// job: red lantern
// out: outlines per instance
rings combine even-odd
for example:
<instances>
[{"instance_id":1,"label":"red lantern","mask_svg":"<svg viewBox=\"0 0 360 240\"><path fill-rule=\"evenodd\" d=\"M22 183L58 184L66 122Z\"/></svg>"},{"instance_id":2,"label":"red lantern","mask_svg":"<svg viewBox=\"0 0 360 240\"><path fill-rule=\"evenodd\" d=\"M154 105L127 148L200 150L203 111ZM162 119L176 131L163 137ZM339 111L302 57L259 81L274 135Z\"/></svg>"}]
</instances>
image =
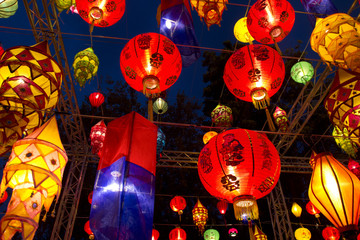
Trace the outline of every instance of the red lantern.
<instances>
[{"instance_id":1,"label":"red lantern","mask_svg":"<svg viewBox=\"0 0 360 240\"><path fill-rule=\"evenodd\" d=\"M0 58L2 54L3 54L4 50L1 43L0 44Z\"/></svg>"},{"instance_id":2,"label":"red lantern","mask_svg":"<svg viewBox=\"0 0 360 240\"><path fill-rule=\"evenodd\" d=\"M230 57L225 66L223 78L230 92L238 98L244 101L253 102L257 109L265 109L269 104L269 98L279 90L283 81L285 74L285 68L283 60L276 50L264 45L253 44L240 48Z\"/></svg>"},{"instance_id":3,"label":"red lantern","mask_svg":"<svg viewBox=\"0 0 360 240\"><path fill-rule=\"evenodd\" d=\"M306 209L309 214L314 215L315 215L316 218L319 218L320 216L319 214L320 212L311 202L310 200L306 205Z\"/></svg>"},{"instance_id":4,"label":"red lantern","mask_svg":"<svg viewBox=\"0 0 360 240\"><path fill-rule=\"evenodd\" d=\"M185 230L184 230L179 227L176 228L172 230L171 231L169 235L169 240L186 240L186 234Z\"/></svg>"},{"instance_id":5,"label":"red lantern","mask_svg":"<svg viewBox=\"0 0 360 240\"><path fill-rule=\"evenodd\" d=\"M88 201L91 205L92 204L93 192L93 190L88 196Z\"/></svg>"},{"instance_id":6,"label":"red lantern","mask_svg":"<svg viewBox=\"0 0 360 240\"><path fill-rule=\"evenodd\" d=\"M85 232L89 235L89 239L94 239L94 235L90 227L90 225L89 221L87 221L84 226L84 228Z\"/></svg>"},{"instance_id":7,"label":"red lantern","mask_svg":"<svg viewBox=\"0 0 360 240\"><path fill-rule=\"evenodd\" d=\"M114 24L121 19L124 13L125 9L125 0L94 0L88 1L80 0L76 0L76 7L80 16L88 23L98 27L106 27L110 26Z\"/></svg>"},{"instance_id":8,"label":"red lantern","mask_svg":"<svg viewBox=\"0 0 360 240\"><path fill-rule=\"evenodd\" d=\"M360 176L360 164L357 162L351 159L349 159L348 165L348 169L353 173L359 178Z\"/></svg>"},{"instance_id":9,"label":"red lantern","mask_svg":"<svg viewBox=\"0 0 360 240\"><path fill-rule=\"evenodd\" d=\"M264 44L271 44L275 42L279 42L285 38L289 33L294 25L295 17L295 13L293 8L289 2L285 0L259 0L251 7L247 16L247 26L250 33L253 38L257 41Z\"/></svg>"},{"instance_id":10,"label":"red lantern","mask_svg":"<svg viewBox=\"0 0 360 240\"><path fill-rule=\"evenodd\" d=\"M322 234L323 238L326 240L338 240L340 239L340 235L339 230L333 227L327 227L323 229Z\"/></svg>"},{"instance_id":11,"label":"red lantern","mask_svg":"<svg viewBox=\"0 0 360 240\"><path fill-rule=\"evenodd\" d=\"M120 60L120 65L123 76L129 85L136 90L142 92L148 96L153 95L157 95L171 86L176 82L181 72L182 66L182 62L180 52L174 43L166 37L157 33L147 33L145 34L141 34L131 39L125 46L121 53Z\"/></svg>"},{"instance_id":12,"label":"red lantern","mask_svg":"<svg viewBox=\"0 0 360 240\"><path fill-rule=\"evenodd\" d=\"M98 92L93 92L95 93L91 93L89 97L90 104L94 107L98 107L103 104L104 100L104 97L102 93Z\"/></svg>"},{"instance_id":13,"label":"red lantern","mask_svg":"<svg viewBox=\"0 0 360 240\"><path fill-rule=\"evenodd\" d=\"M183 197L179 196L175 196L170 202L170 206L171 208L174 212L178 212L179 216L180 215L182 214L184 209L186 206L186 201Z\"/></svg>"},{"instance_id":14,"label":"red lantern","mask_svg":"<svg viewBox=\"0 0 360 240\"><path fill-rule=\"evenodd\" d=\"M5 202L7 200L8 196L8 195L7 191L4 191L4 193L2 197L0 199L0 204Z\"/></svg>"},{"instance_id":15,"label":"red lantern","mask_svg":"<svg viewBox=\"0 0 360 240\"><path fill-rule=\"evenodd\" d=\"M91 139L92 153L95 154L99 152L103 146L103 141L104 143L107 128L106 127L106 126L102 119L100 122L99 122L91 128L90 139Z\"/></svg>"},{"instance_id":16,"label":"red lantern","mask_svg":"<svg viewBox=\"0 0 360 240\"><path fill-rule=\"evenodd\" d=\"M160 236L159 232L155 229L152 229L152 239L150 240L158 240L159 236Z\"/></svg>"},{"instance_id":17,"label":"red lantern","mask_svg":"<svg viewBox=\"0 0 360 240\"><path fill-rule=\"evenodd\" d=\"M222 215L225 215L226 212L228 207L228 202L224 201L225 200L220 200L217 204L217 208Z\"/></svg>"}]
</instances>

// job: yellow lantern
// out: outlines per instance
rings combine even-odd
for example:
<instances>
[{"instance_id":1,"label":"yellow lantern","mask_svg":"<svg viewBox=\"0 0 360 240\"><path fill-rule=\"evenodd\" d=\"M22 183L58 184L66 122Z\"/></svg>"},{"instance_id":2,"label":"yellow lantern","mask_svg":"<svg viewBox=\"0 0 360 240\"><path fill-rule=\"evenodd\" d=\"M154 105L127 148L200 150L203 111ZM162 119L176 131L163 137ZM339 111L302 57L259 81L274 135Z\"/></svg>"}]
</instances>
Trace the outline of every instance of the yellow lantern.
<instances>
[{"instance_id":1,"label":"yellow lantern","mask_svg":"<svg viewBox=\"0 0 360 240\"><path fill-rule=\"evenodd\" d=\"M202 235L204 233L205 227L208 217L208 211L202 204L199 199L198 199L192 211L193 216L193 220Z\"/></svg>"},{"instance_id":2,"label":"yellow lantern","mask_svg":"<svg viewBox=\"0 0 360 240\"><path fill-rule=\"evenodd\" d=\"M291 210L293 214L297 217L300 217L302 212L302 209L300 205L299 205L295 202L293 202Z\"/></svg>"},{"instance_id":3,"label":"yellow lantern","mask_svg":"<svg viewBox=\"0 0 360 240\"><path fill-rule=\"evenodd\" d=\"M206 133L205 133L203 137L203 140L204 144L207 144L210 140L212 138L218 134L218 133L214 131L210 131Z\"/></svg>"},{"instance_id":4,"label":"yellow lantern","mask_svg":"<svg viewBox=\"0 0 360 240\"><path fill-rule=\"evenodd\" d=\"M204 19L204 21L208 27L208 28L212 25L216 24L220 26L220 22L222 18L223 11L226 9L226 5L228 2L228 0L190 0L190 2L192 6L198 13L201 19Z\"/></svg>"},{"instance_id":5,"label":"yellow lantern","mask_svg":"<svg viewBox=\"0 0 360 240\"><path fill-rule=\"evenodd\" d=\"M18 0L2 0L4 1L0 1L0 18L9 18L9 17L14 15L16 12L18 8Z\"/></svg>"},{"instance_id":6,"label":"yellow lantern","mask_svg":"<svg viewBox=\"0 0 360 240\"><path fill-rule=\"evenodd\" d=\"M254 230L254 240L267 240L267 237L255 223Z\"/></svg>"},{"instance_id":7,"label":"yellow lantern","mask_svg":"<svg viewBox=\"0 0 360 240\"><path fill-rule=\"evenodd\" d=\"M249 32L247 26L247 17L242 17L244 18L239 19L234 26L234 35L237 40L243 43L248 43L253 44L251 43L255 40L254 39Z\"/></svg>"},{"instance_id":8,"label":"yellow lantern","mask_svg":"<svg viewBox=\"0 0 360 240\"><path fill-rule=\"evenodd\" d=\"M80 87L84 86L87 80L89 80L96 75L97 71L98 71L99 61L98 57L95 54L92 48L91 47L79 52L75 55L73 66L75 79L79 82Z\"/></svg>"},{"instance_id":9,"label":"yellow lantern","mask_svg":"<svg viewBox=\"0 0 360 240\"><path fill-rule=\"evenodd\" d=\"M306 228L302 227L297 229L296 229L294 234L296 239L297 240L310 240L311 238L311 232Z\"/></svg>"},{"instance_id":10,"label":"yellow lantern","mask_svg":"<svg viewBox=\"0 0 360 240\"><path fill-rule=\"evenodd\" d=\"M71 6L75 5L75 0L55 0L55 4L59 12L61 12L61 11L70 9Z\"/></svg>"},{"instance_id":11,"label":"yellow lantern","mask_svg":"<svg viewBox=\"0 0 360 240\"><path fill-rule=\"evenodd\" d=\"M354 158L356 157L357 149L356 144L354 144L352 140L349 137L349 133L346 127L342 131L338 128L340 127L335 126L333 130L332 135L334 138L337 145L346 153L350 156Z\"/></svg>"}]
</instances>

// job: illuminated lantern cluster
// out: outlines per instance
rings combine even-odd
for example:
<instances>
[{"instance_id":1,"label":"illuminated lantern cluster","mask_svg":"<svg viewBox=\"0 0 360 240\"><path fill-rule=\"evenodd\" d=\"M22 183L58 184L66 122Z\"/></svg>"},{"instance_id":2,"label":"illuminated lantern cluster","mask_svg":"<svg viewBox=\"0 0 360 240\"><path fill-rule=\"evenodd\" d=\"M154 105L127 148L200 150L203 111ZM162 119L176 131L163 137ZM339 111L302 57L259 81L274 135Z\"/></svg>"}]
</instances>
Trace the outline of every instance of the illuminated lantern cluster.
<instances>
[{"instance_id":1,"label":"illuminated lantern cluster","mask_svg":"<svg viewBox=\"0 0 360 240\"><path fill-rule=\"evenodd\" d=\"M94 107L98 107L102 105L103 104L105 99L103 94L99 92L93 92L95 93L91 93L89 97L90 104Z\"/></svg>"},{"instance_id":2,"label":"illuminated lantern cluster","mask_svg":"<svg viewBox=\"0 0 360 240\"><path fill-rule=\"evenodd\" d=\"M306 228L302 227L297 229L296 229L294 234L296 239L297 240L310 240L311 238L311 232Z\"/></svg>"},{"instance_id":3,"label":"illuminated lantern cluster","mask_svg":"<svg viewBox=\"0 0 360 240\"><path fill-rule=\"evenodd\" d=\"M92 153L95 154L99 153L101 150L102 149L106 134L107 127L106 126L103 120L102 120L96 124L91 128L90 137L92 149Z\"/></svg>"},{"instance_id":4,"label":"illuminated lantern cluster","mask_svg":"<svg viewBox=\"0 0 360 240\"><path fill-rule=\"evenodd\" d=\"M323 19L319 18L313 31L310 39L310 43L313 50L318 53L322 60L344 69L348 69L360 73L360 65L358 64L360 60L360 47L359 45L360 23L345 13L337 13Z\"/></svg>"},{"instance_id":5,"label":"illuminated lantern cluster","mask_svg":"<svg viewBox=\"0 0 360 240\"><path fill-rule=\"evenodd\" d=\"M198 228L200 233L203 234L205 229L205 227L208 217L208 211L202 204L199 199L198 199L192 211L193 216L193 220L195 224Z\"/></svg>"},{"instance_id":6,"label":"illuminated lantern cluster","mask_svg":"<svg viewBox=\"0 0 360 240\"><path fill-rule=\"evenodd\" d=\"M238 230L236 228L232 228L230 229L229 229L228 233L230 237L234 238L235 237L238 235Z\"/></svg>"},{"instance_id":7,"label":"illuminated lantern cluster","mask_svg":"<svg viewBox=\"0 0 360 240\"><path fill-rule=\"evenodd\" d=\"M228 128L226 127L231 127L233 122L233 117L231 108L221 104L218 104L213 110L211 113L212 123L217 127L223 127Z\"/></svg>"},{"instance_id":8,"label":"illuminated lantern cluster","mask_svg":"<svg viewBox=\"0 0 360 240\"><path fill-rule=\"evenodd\" d=\"M314 74L314 70L313 66L309 63L305 61L300 61L293 65L291 69L291 76L294 81L300 83L305 84L309 81L310 81Z\"/></svg>"},{"instance_id":9,"label":"illuminated lantern cluster","mask_svg":"<svg viewBox=\"0 0 360 240\"><path fill-rule=\"evenodd\" d=\"M169 238L169 240L186 240L186 234L185 230L184 230L179 227L176 228L170 231Z\"/></svg>"},{"instance_id":10,"label":"illuminated lantern cluster","mask_svg":"<svg viewBox=\"0 0 360 240\"><path fill-rule=\"evenodd\" d=\"M301 2L307 12L312 14L307 14L308 17L313 26L315 26L316 19L315 16L318 18L322 18L327 17L327 16L338 12L331 0L301 0Z\"/></svg>"},{"instance_id":11,"label":"illuminated lantern cluster","mask_svg":"<svg viewBox=\"0 0 360 240\"><path fill-rule=\"evenodd\" d=\"M218 231L215 229L209 229L205 231L204 234L204 240L218 240L220 239L220 235Z\"/></svg>"},{"instance_id":12,"label":"illuminated lantern cluster","mask_svg":"<svg viewBox=\"0 0 360 240\"><path fill-rule=\"evenodd\" d=\"M234 27L234 35L237 40L243 43L252 43L253 40L254 42L254 39L250 34L247 27L247 17L243 17L237 21Z\"/></svg>"},{"instance_id":13,"label":"illuminated lantern cluster","mask_svg":"<svg viewBox=\"0 0 360 240\"><path fill-rule=\"evenodd\" d=\"M179 214L180 222L181 220L181 216L183 213L184 208L185 210L186 205L186 201L183 197L179 196L175 196L170 202L170 206L173 211L178 213Z\"/></svg>"},{"instance_id":14,"label":"illuminated lantern cluster","mask_svg":"<svg viewBox=\"0 0 360 240\"><path fill-rule=\"evenodd\" d=\"M218 133L214 131L210 131L206 133L205 133L203 137L203 140L204 144L207 144L210 140L212 138L218 134Z\"/></svg>"},{"instance_id":15,"label":"illuminated lantern cluster","mask_svg":"<svg viewBox=\"0 0 360 240\"><path fill-rule=\"evenodd\" d=\"M247 27L252 37L257 41L264 44L271 44L275 42L279 42L283 40L289 33L294 25L295 17L295 13L293 8L289 2L285 0L259 0L251 7L247 16Z\"/></svg>"},{"instance_id":16,"label":"illuminated lantern cluster","mask_svg":"<svg viewBox=\"0 0 360 240\"><path fill-rule=\"evenodd\" d=\"M340 130L339 127L335 126L333 130L332 135L334 138L336 143L344 152L350 156L355 158L356 156L357 151L357 147L355 143L349 138L349 134L347 128L343 128L343 130Z\"/></svg>"},{"instance_id":17,"label":"illuminated lantern cluster","mask_svg":"<svg viewBox=\"0 0 360 240\"><path fill-rule=\"evenodd\" d=\"M359 178L360 178L360 164L358 162L351 159L349 159L348 165L348 169Z\"/></svg>"},{"instance_id":18,"label":"illuminated lantern cluster","mask_svg":"<svg viewBox=\"0 0 360 240\"><path fill-rule=\"evenodd\" d=\"M182 61L179 51L174 43L169 39L161 34L153 33L147 33L145 34L141 34L131 39L125 46L121 53L120 60L120 65L122 73L127 83L136 90L142 92L147 96L157 95L171 86L178 80L182 67Z\"/></svg>"},{"instance_id":19,"label":"illuminated lantern cluster","mask_svg":"<svg viewBox=\"0 0 360 240\"><path fill-rule=\"evenodd\" d=\"M9 17L14 15L16 12L18 8L18 0L4 0L0 2L0 18L9 18Z\"/></svg>"},{"instance_id":20,"label":"illuminated lantern cluster","mask_svg":"<svg viewBox=\"0 0 360 240\"><path fill-rule=\"evenodd\" d=\"M94 52L92 48L88 48L84 50L77 53L74 58L73 66L75 79L77 80L81 88L82 87L84 86L87 80L89 80L96 75L97 71L98 71L99 61L98 57L94 54Z\"/></svg>"},{"instance_id":21,"label":"illuminated lantern cluster","mask_svg":"<svg viewBox=\"0 0 360 240\"><path fill-rule=\"evenodd\" d=\"M94 239L94 234L91 229L90 226L89 220L85 223L84 227L84 231L89 235L89 239L92 240Z\"/></svg>"},{"instance_id":22,"label":"illuminated lantern cluster","mask_svg":"<svg viewBox=\"0 0 360 240\"><path fill-rule=\"evenodd\" d=\"M282 84L285 74L285 68L283 60L276 50L264 45L253 44L253 45L246 46L239 49L230 57L226 64L223 77L226 84L231 93L238 98L244 101L253 102L253 103L257 109L265 109L269 104L269 98L279 90Z\"/></svg>"},{"instance_id":23,"label":"illuminated lantern cluster","mask_svg":"<svg viewBox=\"0 0 360 240\"><path fill-rule=\"evenodd\" d=\"M59 12L62 12L63 10L67 10L71 7L75 5L75 0L55 0L55 4Z\"/></svg>"},{"instance_id":24,"label":"illuminated lantern cluster","mask_svg":"<svg viewBox=\"0 0 360 240\"><path fill-rule=\"evenodd\" d=\"M158 240L159 236L160 236L159 232L155 229L152 229L152 239L150 240Z\"/></svg>"},{"instance_id":25,"label":"illuminated lantern cluster","mask_svg":"<svg viewBox=\"0 0 360 240\"><path fill-rule=\"evenodd\" d=\"M225 215L226 212L228 207L228 202L224 201L225 200L220 200L217 204L217 209L219 210L220 214Z\"/></svg>"},{"instance_id":26,"label":"illuminated lantern cluster","mask_svg":"<svg viewBox=\"0 0 360 240\"><path fill-rule=\"evenodd\" d=\"M223 12L226 8L226 4L228 3L228 0L190 0L190 2L192 6L197 12L200 17L200 19L203 19L206 24L208 28L212 25L216 24L220 26L220 21L222 20L222 16Z\"/></svg>"},{"instance_id":27,"label":"illuminated lantern cluster","mask_svg":"<svg viewBox=\"0 0 360 240\"><path fill-rule=\"evenodd\" d=\"M254 240L267 240L267 237L256 224L254 227L254 232L253 237L254 235Z\"/></svg>"},{"instance_id":28,"label":"illuminated lantern cluster","mask_svg":"<svg viewBox=\"0 0 360 240\"><path fill-rule=\"evenodd\" d=\"M323 229L322 234L322 235L325 240L339 240L340 238L340 234L338 230L339 229L337 229L333 227L327 227Z\"/></svg>"},{"instance_id":29,"label":"illuminated lantern cluster","mask_svg":"<svg viewBox=\"0 0 360 240\"><path fill-rule=\"evenodd\" d=\"M286 112L282 109L280 107L276 106L276 108L273 114L273 117L275 121L275 123L278 127L281 132L287 132L289 127L289 123Z\"/></svg>"},{"instance_id":30,"label":"illuminated lantern cluster","mask_svg":"<svg viewBox=\"0 0 360 240\"><path fill-rule=\"evenodd\" d=\"M168 105L166 101L160 97L156 99L153 104L153 108L154 112L160 115L161 114L162 114L166 113L168 109Z\"/></svg>"},{"instance_id":31,"label":"illuminated lantern cluster","mask_svg":"<svg viewBox=\"0 0 360 240\"><path fill-rule=\"evenodd\" d=\"M212 138L204 147L199 155L198 168L199 177L206 190L213 196L219 199L223 199L234 205L235 216L237 220L248 219L258 219L258 213L256 200L265 196L275 187L280 175L280 159L277 151L273 144L269 141L266 135L249 130L241 129L235 129L223 132Z\"/></svg>"},{"instance_id":32,"label":"illuminated lantern cluster","mask_svg":"<svg viewBox=\"0 0 360 240\"><path fill-rule=\"evenodd\" d=\"M313 215L317 218L321 217L320 216L319 214L320 212L311 202L310 200L306 205L306 209L309 214Z\"/></svg>"}]
</instances>

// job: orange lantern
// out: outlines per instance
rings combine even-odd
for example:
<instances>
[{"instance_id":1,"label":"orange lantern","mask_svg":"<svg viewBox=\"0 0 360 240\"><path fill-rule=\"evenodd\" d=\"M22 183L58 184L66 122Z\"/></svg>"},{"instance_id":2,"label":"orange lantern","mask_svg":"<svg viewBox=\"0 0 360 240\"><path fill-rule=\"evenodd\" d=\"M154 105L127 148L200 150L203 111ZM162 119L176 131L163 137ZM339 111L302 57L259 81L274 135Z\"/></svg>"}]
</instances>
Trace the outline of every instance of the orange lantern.
<instances>
[{"instance_id":1,"label":"orange lantern","mask_svg":"<svg viewBox=\"0 0 360 240\"><path fill-rule=\"evenodd\" d=\"M221 104L218 104L213 110L211 113L212 123L217 127L223 127L228 128L226 127L231 127L233 122L233 117L231 108Z\"/></svg>"},{"instance_id":2,"label":"orange lantern","mask_svg":"<svg viewBox=\"0 0 360 240\"><path fill-rule=\"evenodd\" d=\"M311 202L310 200L306 205L306 209L309 214L314 215L315 215L316 218L319 218L320 216L319 214L320 212Z\"/></svg>"},{"instance_id":3,"label":"orange lantern","mask_svg":"<svg viewBox=\"0 0 360 240\"><path fill-rule=\"evenodd\" d=\"M146 96L157 95L171 86L176 82L181 72L182 66L182 62L179 50L171 40L161 34L155 33L147 33L145 34L141 34L131 39L125 46L121 53L120 60L120 67L123 75L127 83L133 88L138 91L143 92Z\"/></svg>"},{"instance_id":4,"label":"orange lantern","mask_svg":"<svg viewBox=\"0 0 360 240\"><path fill-rule=\"evenodd\" d=\"M185 230L181 229L180 227L176 227L176 228L170 231L169 238L171 240L186 240L186 234Z\"/></svg>"},{"instance_id":5,"label":"orange lantern","mask_svg":"<svg viewBox=\"0 0 360 240\"><path fill-rule=\"evenodd\" d=\"M89 239L91 239L91 240L95 238L93 233L90 227L90 225L89 220L85 223L84 228L85 232L89 235Z\"/></svg>"},{"instance_id":6,"label":"orange lantern","mask_svg":"<svg viewBox=\"0 0 360 240\"><path fill-rule=\"evenodd\" d=\"M152 229L152 239L150 240L158 240L159 236L160 236L159 232L155 229Z\"/></svg>"},{"instance_id":7,"label":"orange lantern","mask_svg":"<svg viewBox=\"0 0 360 240\"><path fill-rule=\"evenodd\" d=\"M102 105L104 101L104 95L102 93L98 92L93 92L95 93L91 93L89 97L90 104L94 107L98 107Z\"/></svg>"},{"instance_id":8,"label":"orange lantern","mask_svg":"<svg viewBox=\"0 0 360 240\"><path fill-rule=\"evenodd\" d=\"M192 6L198 13L198 14L202 20L203 18L208 28L212 25L216 24L220 26L220 22L222 18L223 11L226 9L226 5L228 2L228 0L190 0L190 2Z\"/></svg>"},{"instance_id":9,"label":"orange lantern","mask_svg":"<svg viewBox=\"0 0 360 240\"><path fill-rule=\"evenodd\" d=\"M107 128L103 120L102 120L96 124L91 128L90 139L91 139L92 153L95 154L99 153L103 146L107 129Z\"/></svg>"},{"instance_id":10,"label":"orange lantern","mask_svg":"<svg viewBox=\"0 0 360 240\"><path fill-rule=\"evenodd\" d=\"M205 230L205 226L208 218L208 211L202 204L199 199L198 199L192 211L193 216L193 220L196 225L198 228L200 233L203 234Z\"/></svg>"},{"instance_id":11,"label":"orange lantern","mask_svg":"<svg viewBox=\"0 0 360 240\"><path fill-rule=\"evenodd\" d=\"M273 114L273 117L275 121L275 123L278 127L281 132L286 132L288 131L289 123L286 112L282 109L280 107L276 106L276 108Z\"/></svg>"},{"instance_id":12,"label":"orange lantern","mask_svg":"<svg viewBox=\"0 0 360 240\"><path fill-rule=\"evenodd\" d=\"M206 133L205 133L203 137L203 140L204 144L207 144L210 140L212 138L218 134L218 133L214 131L210 131Z\"/></svg>"},{"instance_id":13,"label":"orange lantern","mask_svg":"<svg viewBox=\"0 0 360 240\"><path fill-rule=\"evenodd\" d=\"M218 200L217 207L217 208L222 215L225 215L226 212L228 207L228 202L224 201L225 200L220 200L219 202Z\"/></svg>"},{"instance_id":14,"label":"orange lantern","mask_svg":"<svg viewBox=\"0 0 360 240\"><path fill-rule=\"evenodd\" d=\"M340 235L339 230L333 227L327 227L323 229L322 234L323 238L326 240L338 240L340 239Z\"/></svg>"}]
</instances>

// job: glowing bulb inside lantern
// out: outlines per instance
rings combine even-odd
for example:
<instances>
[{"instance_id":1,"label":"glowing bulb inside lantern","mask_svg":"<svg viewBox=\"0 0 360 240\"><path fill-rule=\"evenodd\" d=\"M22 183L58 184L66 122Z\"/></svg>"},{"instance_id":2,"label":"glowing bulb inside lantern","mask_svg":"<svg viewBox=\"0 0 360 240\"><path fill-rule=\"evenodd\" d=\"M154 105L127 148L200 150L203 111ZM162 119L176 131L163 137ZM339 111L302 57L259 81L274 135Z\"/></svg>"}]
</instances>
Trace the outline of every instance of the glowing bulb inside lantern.
<instances>
[{"instance_id":1,"label":"glowing bulb inside lantern","mask_svg":"<svg viewBox=\"0 0 360 240\"><path fill-rule=\"evenodd\" d=\"M171 21L167 19L165 23L165 26L169 29L171 29L172 25L172 22Z\"/></svg>"},{"instance_id":2,"label":"glowing bulb inside lantern","mask_svg":"<svg viewBox=\"0 0 360 240\"><path fill-rule=\"evenodd\" d=\"M118 183L114 183L114 182L109 185L105 187L104 186L104 191L110 191L114 192L121 191L120 186Z\"/></svg>"},{"instance_id":3,"label":"glowing bulb inside lantern","mask_svg":"<svg viewBox=\"0 0 360 240\"><path fill-rule=\"evenodd\" d=\"M91 8L90 13L89 11L90 16L94 19L92 20L98 20L102 18L102 15L103 13L100 6L99 7L95 7Z\"/></svg>"}]
</instances>

